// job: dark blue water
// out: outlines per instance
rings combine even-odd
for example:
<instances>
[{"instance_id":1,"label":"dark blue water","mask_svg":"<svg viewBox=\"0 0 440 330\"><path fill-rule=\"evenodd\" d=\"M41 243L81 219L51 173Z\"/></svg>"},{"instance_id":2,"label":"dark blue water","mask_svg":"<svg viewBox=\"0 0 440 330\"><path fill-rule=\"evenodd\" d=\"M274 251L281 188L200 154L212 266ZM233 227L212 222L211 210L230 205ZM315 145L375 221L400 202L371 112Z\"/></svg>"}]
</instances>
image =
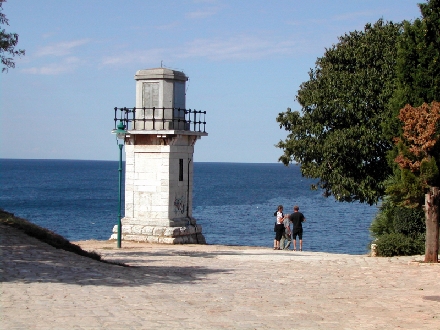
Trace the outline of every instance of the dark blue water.
<instances>
[{"instance_id":1,"label":"dark blue water","mask_svg":"<svg viewBox=\"0 0 440 330\"><path fill-rule=\"evenodd\" d=\"M319 191L310 191L310 185L313 181L302 178L298 166L286 167L280 164L204 163L194 163L193 215L201 226L208 244L263 246L271 247L273 243L273 223L276 218L272 215L278 204L283 204L285 213L291 213L294 204L299 205L307 220L304 226L304 250L356 254L365 254L370 240L368 228L378 208L356 203L336 203L333 198L324 198ZM118 161L42 160L20 160L0 159L0 208L60 234L72 241L91 239L104 240L108 239L117 220L118 204Z\"/></svg>"}]
</instances>

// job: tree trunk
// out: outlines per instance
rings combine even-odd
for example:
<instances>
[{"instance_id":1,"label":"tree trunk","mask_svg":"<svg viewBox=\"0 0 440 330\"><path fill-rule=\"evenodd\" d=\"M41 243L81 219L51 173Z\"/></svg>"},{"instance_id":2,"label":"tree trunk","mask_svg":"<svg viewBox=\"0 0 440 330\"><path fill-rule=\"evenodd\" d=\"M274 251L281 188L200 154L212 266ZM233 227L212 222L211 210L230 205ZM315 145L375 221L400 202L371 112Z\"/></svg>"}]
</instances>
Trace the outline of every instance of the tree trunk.
<instances>
[{"instance_id":1,"label":"tree trunk","mask_svg":"<svg viewBox=\"0 0 440 330\"><path fill-rule=\"evenodd\" d=\"M438 263L439 237L439 207L440 195L438 187L431 187L429 192L425 196L425 205L424 209L425 213L426 229L425 252L425 262L432 263Z\"/></svg>"}]
</instances>

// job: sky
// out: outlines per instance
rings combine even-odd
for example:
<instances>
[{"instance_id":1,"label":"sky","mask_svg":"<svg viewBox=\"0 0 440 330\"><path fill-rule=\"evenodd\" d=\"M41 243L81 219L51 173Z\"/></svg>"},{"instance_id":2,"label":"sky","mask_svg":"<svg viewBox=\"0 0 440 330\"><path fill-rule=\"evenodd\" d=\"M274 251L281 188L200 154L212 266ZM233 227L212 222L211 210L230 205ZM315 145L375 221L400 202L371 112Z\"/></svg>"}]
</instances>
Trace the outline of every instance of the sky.
<instances>
[{"instance_id":1,"label":"sky","mask_svg":"<svg viewBox=\"0 0 440 330\"><path fill-rule=\"evenodd\" d=\"M286 109L301 110L295 98L301 83L308 80L308 73L315 65L315 61L343 35L351 31L363 29L366 23L373 23L380 19L396 22L420 18L419 0L272 0L129 0L8 0L3 5L3 12L10 21L5 31L19 33L18 48L26 50L26 56L15 59L16 67L0 75L0 158L43 159L117 160L119 153L115 137L111 132L114 127L114 107L135 107L135 74L137 70L163 67L184 72L188 76L186 102L187 108L206 111L206 130L209 135L198 140L195 146L194 162L276 163L284 151L274 146L281 140L286 139L288 132L280 128L275 117Z\"/></svg>"}]
</instances>

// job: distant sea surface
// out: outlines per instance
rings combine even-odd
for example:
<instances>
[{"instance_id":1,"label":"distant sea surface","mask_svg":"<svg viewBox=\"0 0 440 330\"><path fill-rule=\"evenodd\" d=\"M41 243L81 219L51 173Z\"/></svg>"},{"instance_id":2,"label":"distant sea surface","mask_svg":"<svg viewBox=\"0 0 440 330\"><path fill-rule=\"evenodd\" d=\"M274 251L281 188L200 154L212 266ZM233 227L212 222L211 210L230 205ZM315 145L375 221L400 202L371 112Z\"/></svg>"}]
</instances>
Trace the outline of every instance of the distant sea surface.
<instances>
[{"instance_id":1,"label":"distant sea surface","mask_svg":"<svg viewBox=\"0 0 440 330\"><path fill-rule=\"evenodd\" d=\"M284 213L291 213L294 205L299 205L301 211L305 216L303 243L304 250L352 254L364 254L368 252L367 246L370 242L369 227L377 211L377 207L358 203L344 203L336 202L333 197L325 198L320 191L310 191L310 184L316 181L303 178L300 173L300 168L294 164L288 167L280 164L218 163L196 163L194 168L193 215L203 228L203 233L208 244L272 247L274 238L273 225L275 218L273 214L279 204L284 205ZM0 208L55 232L72 241L86 240L90 239L107 240L111 235L113 226L117 223L118 203L118 161L40 160L26 160L0 159Z\"/></svg>"}]
</instances>

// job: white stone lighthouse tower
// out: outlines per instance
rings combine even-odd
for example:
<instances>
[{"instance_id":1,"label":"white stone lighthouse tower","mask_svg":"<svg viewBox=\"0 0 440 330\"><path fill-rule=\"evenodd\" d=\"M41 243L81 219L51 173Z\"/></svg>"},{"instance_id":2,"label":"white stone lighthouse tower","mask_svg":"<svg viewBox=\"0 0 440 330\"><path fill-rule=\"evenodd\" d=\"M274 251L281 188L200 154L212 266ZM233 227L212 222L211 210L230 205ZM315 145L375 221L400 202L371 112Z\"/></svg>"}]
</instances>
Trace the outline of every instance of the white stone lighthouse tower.
<instances>
[{"instance_id":1,"label":"white stone lighthouse tower","mask_svg":"<svg viewBox=\"0 0 440 330\"><path fill-rule=\"evenodd\" d=\"M138 70L135 76L136 84L136 108L115 108L115 126L122 121L126 127L125 146L126 163L125 176L125 215L122 221L122 240L143 241L170 244L195 243L206 244L201 228L192 216L193 162L194 145L199 137L208 135L205 131L205 112L186 109L186 86L187 76L181 72L163 68ZM111 239L116 239L118 227L115 225Z\"/></svg>"}]
</instances>

